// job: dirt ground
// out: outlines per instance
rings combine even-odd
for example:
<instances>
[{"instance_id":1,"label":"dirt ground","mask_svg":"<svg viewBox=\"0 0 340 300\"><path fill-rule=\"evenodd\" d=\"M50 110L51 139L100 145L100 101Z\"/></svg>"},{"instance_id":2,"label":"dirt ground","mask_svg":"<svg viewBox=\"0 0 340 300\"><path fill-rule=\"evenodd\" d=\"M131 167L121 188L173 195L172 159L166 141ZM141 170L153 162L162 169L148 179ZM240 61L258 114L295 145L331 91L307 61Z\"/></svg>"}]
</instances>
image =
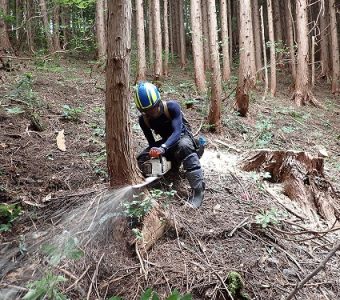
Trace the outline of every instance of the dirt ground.
<instances>
[{"instance_id":1,"label":"dirt ground","mask_svg":"<svg viewBox=\"0 0 340 300\"><path fill-rule=\"evenodd\" d=\"M309 106L297 108L290 100L290 79L285 70L279 70L277 97L265 96L260 88L251 95L250 112L248 118L240 118L233 110L233 97L237 78L233 76L230 83L224 85L222 131L219 135L210 133L204 119L208 110L208 100L195 93L191 68L185 70L173 69L169 78L159 85L164 99L178 99L195 133L203 134L208 143L202 161L207 189L203 206L195 211L184 204L189 190L183 172L167 175L151 187L167 191L177 190L175 196L163 196L158 200L171 219L171 225L141 263L131 243L134 237L129 227L133 227L121 214L120 202L114 205L118 212L108 231L82 246L85 255L77 261L65 259L61 266L53 267L53 273L62 275L68 280L58 286L69 299L107 299L113 295L128 299L139 299L139 294L151 287L163 299L175 289L183 293L191 293L194 299L229 299L225 287L228 273L234 271L241 275L245 292L252 299L285 299L294 288L296 284L313 271L331 250L335 242L339 240L339 223L329 224L316 214L310 219L299 206L281 193L282 186L265 181L265 174L242 171L239 167L243 157L252 149L273 149L306 151L315 156L324 153L325 178L333 185L335 202L340 204L340 117L340 99L330 95L330 84L319 80L313 92L323 108ZM31 252L34 233L41 232L52 239L54 227L71 226L74 221L62 222L72 210L72 218L85 211L107 213L107 206L92 207L98 193L108 189L105 160L104 75L94 64L64 59L44 62L38 61L18 64L15 71L1 74L0 104L0 203L18 203L22 208L22 215L13 222L13 229L0 233L1 270L0 293L5 299L20 299L27 291L27 283L43 276L47 265L46 258ZM296 295L296 299L340 299L339 264L340 253L335 253L324 269L311 279ZM131 102L134 148L136 153L147 145L137 124L137 112ZM57 148L56 137L64 129L66 152ZM262 219L271 212L275 215L268 224ZM185 106L194 99L193 109ZM39 130L36 120L44 129ZM239 296L234 299L247 299Z\"/></svg>"}]
</instances>

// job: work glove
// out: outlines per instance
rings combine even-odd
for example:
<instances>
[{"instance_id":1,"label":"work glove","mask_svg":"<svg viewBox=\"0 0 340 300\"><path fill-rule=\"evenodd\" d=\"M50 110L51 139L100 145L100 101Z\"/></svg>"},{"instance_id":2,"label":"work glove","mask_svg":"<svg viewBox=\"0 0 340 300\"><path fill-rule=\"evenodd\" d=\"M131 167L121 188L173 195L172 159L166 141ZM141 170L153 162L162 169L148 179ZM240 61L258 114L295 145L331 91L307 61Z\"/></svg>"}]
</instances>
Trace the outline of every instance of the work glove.
<instances>
[{"instance_id":1,"label":"work glove","mask_svg":"<svg viewBox=\"0 0 340 300\"><path fill-rule=\"evenodd\" d=\"M149 156L155 158L159 157L159 156L164 154L165 153L165 149L161 147L152 147L149 152Z\"/></svg>"}]
</instances>

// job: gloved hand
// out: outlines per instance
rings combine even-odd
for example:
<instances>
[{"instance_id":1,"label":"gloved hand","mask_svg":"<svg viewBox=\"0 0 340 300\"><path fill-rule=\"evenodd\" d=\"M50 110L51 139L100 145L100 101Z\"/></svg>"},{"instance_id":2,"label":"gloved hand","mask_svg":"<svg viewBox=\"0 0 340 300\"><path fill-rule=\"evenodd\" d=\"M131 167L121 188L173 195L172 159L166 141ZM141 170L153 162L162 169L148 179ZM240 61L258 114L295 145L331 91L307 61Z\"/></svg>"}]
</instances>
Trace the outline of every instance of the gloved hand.
<instances>
[{"instance_id":1,"label":"gloved hand","mask_svg":"<svg viewBox=\"0 0 340 300\"><path fill-rule=\"evenodd\" d=\"M152 147L149 152L149 156L155 158L159 157L159 156L164 154L165 153L165 149L161 147Z\"/></svg>"}]
</instances>

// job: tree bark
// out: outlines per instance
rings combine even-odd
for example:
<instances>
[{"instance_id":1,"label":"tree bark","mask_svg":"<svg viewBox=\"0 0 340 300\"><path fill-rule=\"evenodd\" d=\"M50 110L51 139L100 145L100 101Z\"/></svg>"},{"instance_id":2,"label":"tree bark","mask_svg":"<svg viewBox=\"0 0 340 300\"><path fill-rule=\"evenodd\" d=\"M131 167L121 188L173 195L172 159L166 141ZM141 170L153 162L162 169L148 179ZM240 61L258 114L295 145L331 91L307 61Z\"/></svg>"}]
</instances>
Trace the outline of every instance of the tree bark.
<instances>
[{"instance_id":1,"label":"tree bark","mask_svg":"<svg viewBox=\"0 0 340 300\"><path fill-rule=\"evenodd\" d=\"M4 49L8 50L12 50L12 47L9 38L7 28L7 26L4 20L5 19L0 18L0 51L4 50ZM8 5L7 0L0 0L0 11L1 9L6 16L8 12Z\"/></svg>"},{"instance_id":2,"label":"tree bark","mask_svg":"<svg viewBox=\"0 0 340 300\"><path fill-rule=\"evenodd\" d=\"M136 0L136 17L137 39L138 64L137 69L137 80L145 80L146 78L146 63L145 46L145 42L144 21L143 0Z\"/></svg>"},{"instance_id":3,"label":"tree bark","mask_svg":"<svg viewBox=\"0 0 340 300\"><path fill-rule=\"evenodd\" d=\"M337 29L339 24L337 23L336 14L335 0L329 0L330 23L331 42L332 56L331 58L332 62L332 92L335 96L340 94L340 56L339 51L338 34Z\"/></svg>"},{"instance_id":4,"label":"tree bark","mask_svg":"<svg viewBox=\"0 0 340 300\"><path fill-rule=\"evenodd\" d=\"M330 73L330 67L329 46L329 31L328 20L329 22L328 13L329 9L328 8L328 4L327 0L324 0L324 6L323 6L320 18L320 36L321 34L320 43L320 55L321 71L319 76L322 78L326 78L328 82L331 78Z\"/></svg>"},{"instance_id":5,"label":"tree bark","mask_svg":"<svg viewBox=\"0 0 340 300\"><path fill-rule=\"evenodd\" d=\"M48 50L51 54L54 50L52 36L50 30L50 25L49 23L47 10L46 1L44 0L39 0L40 7L42 18L43 21L45 34L47 43Z\"/></svg>"},{"instance_id":6,"label":"tree bark","mask_svg":"<svg viewBox=\"0 0 340 300\"><path fill-rule=\"evenodd\" d=\"M32 52L34 52L34 37L32 27L32 21L31 17L33 16L32 11L33 0L27 0L25 1L26 15L27 22L26 25L27 43L28 50Z\"/></svg>"},{"instance_id":7,"label":"tree bark","mask_svg":"<svg viewBox=\"0 0 340 300\"><path fill-rule=\"evenodd\" d=\"M275 40L278 46L282 47L283 45L283 39L281 21L281 14L279 2L280 0L272 0L273 9L274 15L274 30ZM283 56L282 52L279 52L277 56L277 64L282 67L283 67Z\"/></svg>"},{"instance_id":8,"label":"tree bark","mask_svg":"<svg viewBox=\"0 0 340 300\"><path fill-rule=\"evenodd\" d=\"M160 4L159 0L153 0L153 13L152 11L153 20L154 44L155 55L154 72L154 76L156 80L162 77L162 35L161 31L160 12Z\"/></svg>"},{"instance_id":9,"label":"tree bark","mask_svg":"<svg viewBox=\"0 0 340 300\"><path fill-rule=\"evenodd\" d=\"M295 81L296 77L296 68L295 47L294 37L293 22L294 22L293 17L291 4L291 0L287 0L284 4L285 4L285 11L287 26L286 32L287 34L287 39L290 55L290 63L293 80Z\"/></svg>"},{"instance_id":10,"label":"tree bark","mask_svg":"<svg viewBox=\"0 0 340 300\"><path fill-rule=\"evenodd\" d=\"M241 116L246 116L248 111L249 103L249 92L255 85L256 76L255 65L254 40L253 39L252 17L251 6L251 0L240 0L240 61L238 81L236 92L236 96L235 109L239 112Z\"/></svg>"},{"instance_id":11,"label":"tree bark","mask_svg":"<svg viewBox=\"0 0 340 300\"><path fill-rule=\"evenodd\" d=\"M132 148L129 106L130 98L130 73L131 33L131 0L113 0L108 2L108 31L110 34L108 41L108 46L106 76L106 139L107 161L110 185L116 187L136 183L139 177Z\"/></svg>"},{"instance_id":12,"label":"tree bark","mask_svg":"<svg viewBox=\"0 0 340 300\"><path fill-rule=\"evenodd\" d=\"M262 42L263 52L262 50L263 55L264 67L264 71L265 77L264 75L265 81L265 91L264 95L266 96L268 91L269 85L268 74L267 61L266 44L265 35L264 22L263 11L263 7L262 4L260 9L261 25L261 30Z\"/></svg>"},{"instance_id":13,"label":"tree bark","mask_svg":"<svg viewBox=\"0 0 340 300\"><path fill-rule=\"evenodd\" d=\"M209 37L209 46L211 62L211 73L212 71L211 80L211 93L210 108L209 112L208 121L211 126L211 130L219 132L221 128L221 104L222 90L221 73L219 59L218 45L217 24L216 10L215 1L207 1L206 4L207 4Z\"/></svg>"},{"instance_id":14,"label":"tree bark","mask_svg":"<svg viewBox=\"0 0 340 300\"><path fill-rule=\"evenodd\" d=\"M53 9L53 44L54 50L59 50L61 49L60 44L60 6L56 4L55 5Z\"/></svg>"},{"instance_id":15,"label":"tree bark","mask_svg":"<svg viewBox=\"0 0 340 300\"><path fill-rule=\"evenodd\" d=\"M259 9L258 0L254 0L252 1L253 7L252 6L253 20L253 25L254 23L253 29L255 49L256 72L257 78L263 78L263 71L260 70L263 68L262 59L261 35L260 22Z\"/></svg>"},{"instance_id":16,"label":"tree bark","mask_svg":"<svg viewBox=\"0 0 340 300\"><path fill-rule=\"evenodd\" d=\"M255 171L268 172L271 176L270 181L276 183L282 183L284 193L292 200L297 202L309 217L314 217L315 213L324 218L329 224L333 224L339 211L339 205L336 200L336 195L331 185L324 177L324 162L322 157L313 157L309 153L294 151L268 150L259 150L257 151L251 151L243 161L241 168L246 171Z\"/></svg>"},{"instance_id":17,"label":"tree bark","mask_svg":"<svg viewBox=\"0 0 340 300\"><path fill-rule=\"evenodd\" d=\"M173 4L170 0L169 2L169 13L170 11L169 18L169 23L170 29L169 27L170 39L170 44L171 60L173 63L174 55L174 29L173 12Z\"/></svg>"},{"instance_id":18,"label":"tree bark","mask_svg":"<svg viewBox=\"0 0 340 300\"><path fill-rule=\"evenodd\" d=\"M271 76L270 83L270 91L273 97L274 96L276 95L276 66L275 45L274 28L273 17L272 0L267 0L268 12L268 23L269 31L270 51L270 72Z\"/></svg>"},{"instance_id":19,"label":"tree bark","mask_svg":"<svg viewBox=\"0 0 340 300\"><path fill-rule=\"evenodd\" d=\"M231 4L231 0L227 0L228 2L228 16L229 38L229 51L230 61L230 65L232 65L233 57L233 38L232 21L232 13Z\"/></svg>"},{"instance_id":20,"label":"tree bark","mask_svg":"<svg viewBox=\"0 0 340 300\"><path fill-rule=\"evenodd\" d=\"M208 18L207 5L207 1L201 1L202 19L202 23L203 41L204 61L205 70L210 70L211 66L211 60L209 50L209 46L210 44L209 39Z\"/></svg>"},{"instance_id":21,"label":"tree bark","mask_svg":"<svg viewBox=\"0 0 340 300\"><path fill-rule=\"evenodd\" d=\"M148 8L147 12L148 20L148 45L149 59L149 63L150 69L154 61L154 43L153 38L154 40L153 31L153 26L152 7L152 0L148 0Z\"/></svg>"},{"instance_id":22,"label":"tree bark","mask_svg":"<svg viewBox=\"0 0 340 300\"><path fill-rule=\"evenodd\" d=\"M164 67L163 74L166 76L168 76L168 71L169 53L169 35L168 16L168 0L164 0L163 11L164 12L163 16L164 26Z\"/></svg>"},{"instance_id":23,"label":"tree bark","mask_svg":"<svg viewBox=\"0 0 340 300\"><path fill-rule=\"evenodd\" d=\"M185 68L186 64L186 43L185 45L186 40L185 35L184 16L184 10L183 1L185 0L179 0L179 21L180 45L180 57L181 67L184 68Z\"/></svg>"},{"instance_id":24,"label":"tree bark","mask_svg":"<svg viewBox=\"0 0 340 300\"><path fill-rule=\"evenodd\" d=\"M309 49L308 40L308 31L307 8L307 4L308 0L301 0L296 2L296 24L298 41L297 60L297 74L295 84L295 91L292 98L295 102L297 106L305 105L310 102L315 105L317 105L317 102L314 98L312 94L310 89L309 76L308 61L309 57L308 53Z\"/></svg>"},{"instance_id":25,"label":"tree bark","mask_svg":"<svg viewBox=\"0 0 340 300\"><path fill-rule=\"evenodd\" d=\"M204 66L203 42L202 35L202 29L201 6L201 0L191 0L191 10L192 42L192 47L194 64L195 72L195 79L197 90L201 93L205 93L206 89Z\"/></svg>"},{"instance_id":26,"label":"tree bark","mask_svg":"<svg viewBox=\"0 0 340 300\"><path fill-rule=\"evenodd\" d=\"M229 44L228 23L227 1L227 0L221 0L220 4L221 26L222 48L223 60L222 75L222 79L227 82L230 78L230 74L231 72L230 67L229 48Z\"/></svg>"},{"instance_id":27,"label":"tree bark","mask_svg":"<svg viewBox=\"0 0 340 300\"><path fill-rule=\"evenodd\" d=\"M97 41L98 55L98 59L104 59L106 56L106 47L107 47L106 43L107 37L106 39L105 24L104 3L105 0L97 0L96 3L96 33Z\"/></svg>"}]
</instances>

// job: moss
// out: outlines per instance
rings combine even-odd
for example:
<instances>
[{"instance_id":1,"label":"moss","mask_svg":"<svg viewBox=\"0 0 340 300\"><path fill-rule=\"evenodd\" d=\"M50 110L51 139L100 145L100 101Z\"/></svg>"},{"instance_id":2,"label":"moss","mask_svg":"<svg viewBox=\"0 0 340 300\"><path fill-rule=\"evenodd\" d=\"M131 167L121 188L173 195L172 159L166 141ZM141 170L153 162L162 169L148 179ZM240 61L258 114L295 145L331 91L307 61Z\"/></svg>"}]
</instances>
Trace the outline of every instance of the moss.
<instances>
[{"instance_id":1,"label":"moss","mask_svg":"<svg viewBox=\"0 0 340 300\"><path fill-rule=\"evenodd\" d=\"M229 272L226 280L226 284L231 294L234 298L235 299L245 300L249 300L250 298L246 293L242 292L244 285L241 275L239 273L232 271L230 272Z\"/></svg>"}]
</instances>

